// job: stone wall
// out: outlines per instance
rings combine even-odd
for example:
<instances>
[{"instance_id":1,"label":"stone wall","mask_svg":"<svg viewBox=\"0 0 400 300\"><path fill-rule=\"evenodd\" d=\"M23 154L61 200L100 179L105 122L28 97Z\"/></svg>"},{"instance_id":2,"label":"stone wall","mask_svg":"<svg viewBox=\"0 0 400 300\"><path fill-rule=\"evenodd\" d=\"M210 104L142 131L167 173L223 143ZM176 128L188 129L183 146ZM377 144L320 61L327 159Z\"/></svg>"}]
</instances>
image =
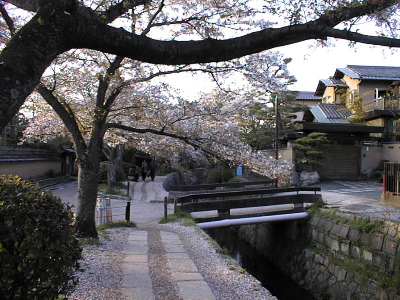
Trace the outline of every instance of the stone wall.
<instances>
[{"instance_id":1,"label":"stone wall","mask_svg":"<svg viewBox=\"0 0 400 300\"><path fill-rule=\"evenodd\" d=\"M232 230L255 247L288 275L292 277L300 286L309 291L318 299L390 299L399 300L400 281L399 238L400 234L399 225L394 223L382 222L378 232L364 232L359 228L325 217L314 215L307 222L273 223L242 226ZM340 217L355 220L353 215L343 215Z\"/></svg>"}]
</instances>

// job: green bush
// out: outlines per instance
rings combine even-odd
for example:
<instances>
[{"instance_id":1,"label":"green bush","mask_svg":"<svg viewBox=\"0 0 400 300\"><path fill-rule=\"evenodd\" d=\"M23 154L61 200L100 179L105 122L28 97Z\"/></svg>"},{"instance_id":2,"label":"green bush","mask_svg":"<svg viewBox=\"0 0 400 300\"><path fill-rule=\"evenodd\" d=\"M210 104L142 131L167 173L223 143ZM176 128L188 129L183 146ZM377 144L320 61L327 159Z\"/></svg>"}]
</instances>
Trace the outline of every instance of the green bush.
<instances>
[{"instance_id":1,"label":"green bush","mask_svg":"<svg viewBox=\"0 0 400 300\"><path fill-rule=\"evenodd\" d=\"M206 183L222 183L227 182L232 178L234 177L233 172L230 168L226 167L216 167L218 168L209 169L206 174L206 178L205 179Z\"/></svg>"},{"instance_id":2,"label":"green bush","mask_svg":"<svg viewBox=\"0 0 400 300\"><path fill-rule=\"evenodd\" d=\"M75 272L79 266L78 261L81 256L81 249L75 236L72 223L73 217L70 207L62 203L60 199L32 184L17 177L0 176L0 291L1 299L19 299L23 300L40 299L59 299L69 293L76 284Z\"/></svg>"},{"instance_id":3,"label":"green bush","mask_svg":"<svg viewBox=\"0 0 400 300\"><path fill-rule=\"evenodd\" d=\"M107 180L108 176L108 168L109 162L105 161L103 162L101 162L100 167L99 174L100 180ZM123 169L117 167L116 170L116 181L119 182L125 181L127 177Z\"/></svg>"}]
</instances>

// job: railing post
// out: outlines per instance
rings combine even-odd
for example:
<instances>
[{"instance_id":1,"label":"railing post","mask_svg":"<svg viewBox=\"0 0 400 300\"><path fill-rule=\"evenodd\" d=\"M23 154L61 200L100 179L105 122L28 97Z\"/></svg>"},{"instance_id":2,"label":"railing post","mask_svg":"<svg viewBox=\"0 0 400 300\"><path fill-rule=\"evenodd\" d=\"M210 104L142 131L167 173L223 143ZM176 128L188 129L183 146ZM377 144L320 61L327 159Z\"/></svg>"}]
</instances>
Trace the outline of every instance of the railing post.
<instances>
[{"instance_id":1,"label":"railing post","mask_svg":"<svg viewBox=\"0 0 400 300\"><path fill-rule=\"evenodd\" d=\"M230 209L219 209L221 210L217 210L218 214L219 217L230 216Z\"/></svg>"},{"instance_id":2,"label":"railing post","mask_svg":"<svg viewBox=\"0 0 400 300\"><path fill-rule=\"evenodd\" d=\"M166 197L164 197L164 218L166 221L168 216L167 215L167 202L168 198Z\"/></svg>"},{"instance_id":3,"label":"railing post","mask_svg":"<svg viewBox=\"0 0 400 300\"><path fill-rule=\"evenodd\" d=\"M125 215L125 220L128 222L130 222L130 215L131 201L129 201L131 200L127 201L127 203Z\"/></svg>"},{"instance_id":4,"label":"railing post","mask_svg":"<svg viewBox=\"0 0 400 300\"><path fill-rule=\"evenodd\" d=\"M174 213L178 212L177 211L177 200L178 199L174 198Z\"/></svg>"}]
</instances>

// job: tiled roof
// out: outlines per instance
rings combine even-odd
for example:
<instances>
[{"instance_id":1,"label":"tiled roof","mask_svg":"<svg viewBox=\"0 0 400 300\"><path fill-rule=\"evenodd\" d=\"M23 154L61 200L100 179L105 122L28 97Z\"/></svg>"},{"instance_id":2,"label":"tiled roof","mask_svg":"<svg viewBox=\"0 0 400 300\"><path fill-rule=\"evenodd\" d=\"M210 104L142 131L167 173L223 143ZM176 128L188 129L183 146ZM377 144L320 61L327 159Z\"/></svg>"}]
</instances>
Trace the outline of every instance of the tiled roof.
<instances>
[{"instance_id":1,"label":"tiled roof","mask_svg":"<svg viewBox=\"0 0 400 300\"><path fill-rule=\"evenodd\" d=\"M314 92L306 91L299 91L297 95L296 96L296 100L306 100L321 101L321 97L313 95L315 94Z\"/></svg>"},{"instance_id":2,"label":"tiled roof","mask_svg":"<svg viewBox=\"0 0 400 300\"><path fill-rule=\"evenodd\" d=\"M328 119L345 119L353 114L351 112L344 104L333 104L321 103L318 105L321 110Z\"/></svg>"},{"instance_id":3,"label":"tiled roof","mask_svg":"<svg viewBox=\"0 0 400 300\"><path fill-rule=\"evenodd\" d=\"M332 77L329 77L329 79L321 79L318 84L315 94L317 96L322 96L327 86L328 87L333 87L346 88L348 87L347 84L340 79Z\"/></svg>"},{"instance_id":4,"label":"tiled roof","mask_svg":"<svg viewBox=\"0 0 400 300\"><path fill-rule=\"evenodd\" d=\"M348 67L341 69L337 69L353 78L376 80L400 80L400 67L386 66L369 66L351 65L346 66Z\"/></svg>"}]
</instances>

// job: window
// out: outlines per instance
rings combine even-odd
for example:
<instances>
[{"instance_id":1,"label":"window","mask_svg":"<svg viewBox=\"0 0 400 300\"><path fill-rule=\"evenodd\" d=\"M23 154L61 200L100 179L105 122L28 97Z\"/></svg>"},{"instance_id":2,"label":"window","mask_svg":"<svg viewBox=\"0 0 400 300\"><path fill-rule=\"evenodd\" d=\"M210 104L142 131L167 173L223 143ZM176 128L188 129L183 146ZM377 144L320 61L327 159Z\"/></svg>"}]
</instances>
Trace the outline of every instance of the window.
<instances>
[{"instance_id":1,"label":"window","mask_svg":"<svg viewBox=\"0 0 400 300\"><path fill-rule=\"evenodd\" d=\"M342 94L340 93L336 93L335 96L335 103L341 103Z\"/></svg>"},{"instance_id":2,"label":"window","mask_svg":"<svg viewBox=\"0 0 400 300\"><path fill-rule=\"evenodd\" d=\"M382 89L378 89L378 87L375 91L375 99L380 99L386 96L388 92L389 91Z\"/></svg>"}]
</instances>

